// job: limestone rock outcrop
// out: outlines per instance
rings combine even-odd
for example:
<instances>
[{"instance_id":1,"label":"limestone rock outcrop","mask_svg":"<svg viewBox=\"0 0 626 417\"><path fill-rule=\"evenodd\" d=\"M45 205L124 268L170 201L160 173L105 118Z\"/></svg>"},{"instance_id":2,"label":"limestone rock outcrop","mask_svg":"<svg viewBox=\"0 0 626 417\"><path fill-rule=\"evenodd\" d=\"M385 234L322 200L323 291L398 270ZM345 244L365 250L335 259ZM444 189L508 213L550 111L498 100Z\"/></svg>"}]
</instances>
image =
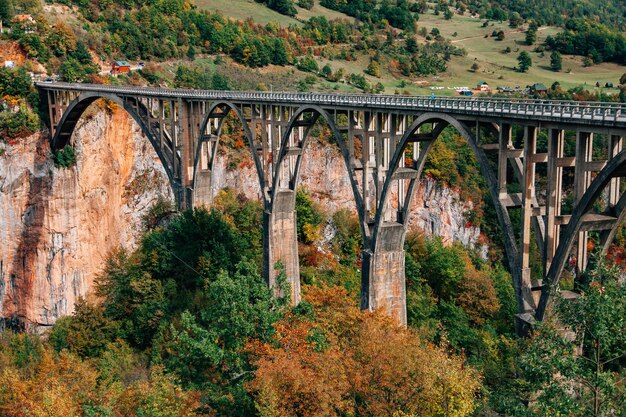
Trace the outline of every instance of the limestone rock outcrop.
<instances>
[{"instance_id":1,"label":"limestone rock outcrop","mask_svg":"<svg viewBox=\"0 0 626 417\"><path fill-rule=\"evenodd\" d=\"M480 228L467 222L465 213L472 208L472 203L462 201L458 192L442 185L430 178L423 178L413 199L409 221L411 226L415 226L427 233L441 236L444 244L451 244L454 240L475 248L486 257L487 248L480 234ZM343 159L336 146L324 145L312 140L302 163L300 182L307 190L315 201L319 202L330 214L341 208L356 210L352 190ZM254 164L243 164L235 170L228 170L226 158L217 159L212 190L214 195L221 189L227 186L245 194L249 198L260 198L260 191Z\"/></svg>"},{"instance_id":2,"label":"limestone rock outcrop","mask_svg":"<svg viewBox=\"0 0 626 417\"><path fill-rule=\"evenodd\" d=\"M0 317L6 325L34 330L53 324L59 317L72 313L77 298L88 294L107 254L120 245L133 246L140 232L141 216L159 196L172 200L172 193L165 173L149 141L142 137L139 127L122 110L106 111L90 111L77 126L74 141L78 155L77 165L68 169L58 169L53 164L47 136L38 134L0 146L4 151L0 158Z\"/></svg>"}]
</instances>

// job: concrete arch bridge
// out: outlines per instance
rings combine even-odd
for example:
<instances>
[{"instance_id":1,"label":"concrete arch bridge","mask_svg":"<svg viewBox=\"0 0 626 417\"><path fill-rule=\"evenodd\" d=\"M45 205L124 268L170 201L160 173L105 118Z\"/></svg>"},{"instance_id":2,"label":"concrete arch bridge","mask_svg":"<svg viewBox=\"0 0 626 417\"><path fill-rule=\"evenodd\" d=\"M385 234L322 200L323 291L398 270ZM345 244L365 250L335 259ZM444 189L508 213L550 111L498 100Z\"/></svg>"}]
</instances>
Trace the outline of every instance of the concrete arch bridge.
<instances>
[{"instance_id":1,"label":"concrete arch bridge","mask_svg":"<svg viewBox=\"0 0 626 417\"><path fill-rule=\"evenodd\" d=\"M100 97L116 102L136 120L164 165L180 209L210 203L212 176L221 131L227 115L232 114L240 121L257 171L264 209L264 272L268 285L273 286L276 278L275 263L281 260L291 286L293 302L299 302L300 291L296 228L295 197L302 160L307 151L308 136L317 121L324 121L341 151L354 196L363 238L363 257L361 304L362 309L381 309L406 324L405 268L403 246L408 223L410 204L431 147L445 127L453 127L467 140L477 159L488 186L502 232L507 259L517 298L518 324L543 319L548 300L573 252L580 271L588 265L587 243L591 234L605 252L626 212L626 196L619 185L626 172L626 150L622 151L626 127L626 108L623 104L507 99L441 98L348 94L206 91L58 83L37 83L48 109L53 150L64 147L71 139L73 131L86 108ZM535 239L543 260L543 276L532 276L530 266L531 239ZM510 215L513 210L520 210L521 226L514 227ZM564 196L565 186L573 186L573 195Z\"/></svg>"}]
</instances>

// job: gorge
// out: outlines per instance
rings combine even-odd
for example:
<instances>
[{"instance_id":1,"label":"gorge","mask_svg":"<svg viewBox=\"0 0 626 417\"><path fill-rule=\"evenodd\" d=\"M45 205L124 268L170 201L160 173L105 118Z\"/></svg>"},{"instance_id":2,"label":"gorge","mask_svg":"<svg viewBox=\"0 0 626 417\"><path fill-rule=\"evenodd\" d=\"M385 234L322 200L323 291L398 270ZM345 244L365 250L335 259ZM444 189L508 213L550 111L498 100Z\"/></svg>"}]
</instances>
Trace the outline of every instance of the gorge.
<instances>
[{"instance_id":1,"label":"gorge","mask_svg":"<svg viewBox=\"0 0 626 417\"><path fill-rule=\"evenodd\" d=\"M167 177L149 141L142 135L141 130L123 110L96 103L86 112L73 137L78 156L77 165L68 169L56 168L53 163L47 135L41 133L4 145L5 154L0 154L0 316L8 327L23 328L37 331L53 324L60 317L71 314L78 298L90 296L94 278L98 275L109 252L120 245L134 248L142 230L141 218L158 198L173 199ZM427 233L439 235L446 244L456 241L486 251L479 229L467 222L464 215L472 204L461 202L458 192L442 186L432 179L424 178L413 202L410 222ZM314 200L330 213L342 208L355 209L345 169L338 148L314 142L303 162L301 182ZM253 164L242 163L235 170L228 166L226 155L221 155L217 162L214 177L213 196L222 188L229 187L251 199L260 198Z\"/></svg>"}]
</instances>

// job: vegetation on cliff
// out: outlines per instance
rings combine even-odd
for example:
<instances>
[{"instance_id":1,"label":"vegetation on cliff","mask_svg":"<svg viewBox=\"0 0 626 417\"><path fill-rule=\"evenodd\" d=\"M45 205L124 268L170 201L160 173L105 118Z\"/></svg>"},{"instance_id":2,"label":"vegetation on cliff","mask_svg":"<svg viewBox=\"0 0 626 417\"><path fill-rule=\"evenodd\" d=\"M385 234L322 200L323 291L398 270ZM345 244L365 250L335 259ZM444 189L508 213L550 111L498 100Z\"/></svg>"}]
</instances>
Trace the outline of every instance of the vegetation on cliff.
<instances>
[{"instance_id":1,"label":"vegetation on cliff","mask_svg":"<svg viewBox=\"0 0 626 417\"><path fill-rule=\"evenodd\" d=\"M38 115L30 109L37 108L39 101L39 97L32 85L31 79L24 67L14 69L2 67L0 71L0 137L12 139L32 134L39 130L40 124Z\"/></svg>"},{"instance_id":2,"label":"vegetation on cliff","mask_svg":"<svg viewBox=\"0 0 626 417\"><path fill-rule=\"evenodd\" d=\"M511 332L515 302L509 276L499 264L488 262L459 245L444 247L439 239L411 232L407 239L407 292L409 328L402 328L380 313L361 312L358 308L358 287L348 271L359 271L359 257L355 255L358 228L346 213L325 214L301 190L297 210L303 220L299 225L301 252L329 251L322 257L301 256L302 264L315 267L303 289L303 302L295 308L272 295L259 275L261 206L225 189L215 201L220 211L199 209L178 214L160 226L150 226L135 252L121 249L111 254L97 285L97 299L80 301L73 315L59 320L47 336L0 333L0 413L7 416L45 415L264 416L386 416L538 416L564 412L580 415L608 416L623 405L625 390L623 377L625 285L615 272L601 264L589 274L578 301L557 301L563 322L545 324L528 343L517 339ZM321 249L314 232L328 222L334 224L337 239ZM555 329L557 323L575 331L576 339L568 342ZM328 268L330 259L346 268Z\"/></svg>"}]
</instances>

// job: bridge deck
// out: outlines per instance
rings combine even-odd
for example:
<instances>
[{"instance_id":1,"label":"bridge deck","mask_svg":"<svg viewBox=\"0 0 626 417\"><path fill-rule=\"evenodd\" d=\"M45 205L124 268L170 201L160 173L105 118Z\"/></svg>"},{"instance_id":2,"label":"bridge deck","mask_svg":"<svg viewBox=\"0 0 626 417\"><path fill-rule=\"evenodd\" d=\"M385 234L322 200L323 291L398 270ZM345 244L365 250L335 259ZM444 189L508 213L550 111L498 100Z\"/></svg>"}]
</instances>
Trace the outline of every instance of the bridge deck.
<instances>
[{"instance_id":1,"label":"bridge deck","mask_svg":"<svg viewBox=\"0 0 626 417\"><path fill-rule=\"evenodd\" d=\"M337 109L350 108L381 109L402 112L438 112L461 115L536 121L561 123L567 125L589 125L622 129L626 128L626 105L618 103L495 98L440 97L418 96L286 92L211 91L207 90L169 89L146 87L119 86L67 83L44 83L40 82L35 85L42 90L75 91L132 96L149 97L168 100L181 98L189 100L223 100L237 102L278 104L278 103L304 105L311 104L326 106L331 106Z\"/></svg>"}]
</instances>

